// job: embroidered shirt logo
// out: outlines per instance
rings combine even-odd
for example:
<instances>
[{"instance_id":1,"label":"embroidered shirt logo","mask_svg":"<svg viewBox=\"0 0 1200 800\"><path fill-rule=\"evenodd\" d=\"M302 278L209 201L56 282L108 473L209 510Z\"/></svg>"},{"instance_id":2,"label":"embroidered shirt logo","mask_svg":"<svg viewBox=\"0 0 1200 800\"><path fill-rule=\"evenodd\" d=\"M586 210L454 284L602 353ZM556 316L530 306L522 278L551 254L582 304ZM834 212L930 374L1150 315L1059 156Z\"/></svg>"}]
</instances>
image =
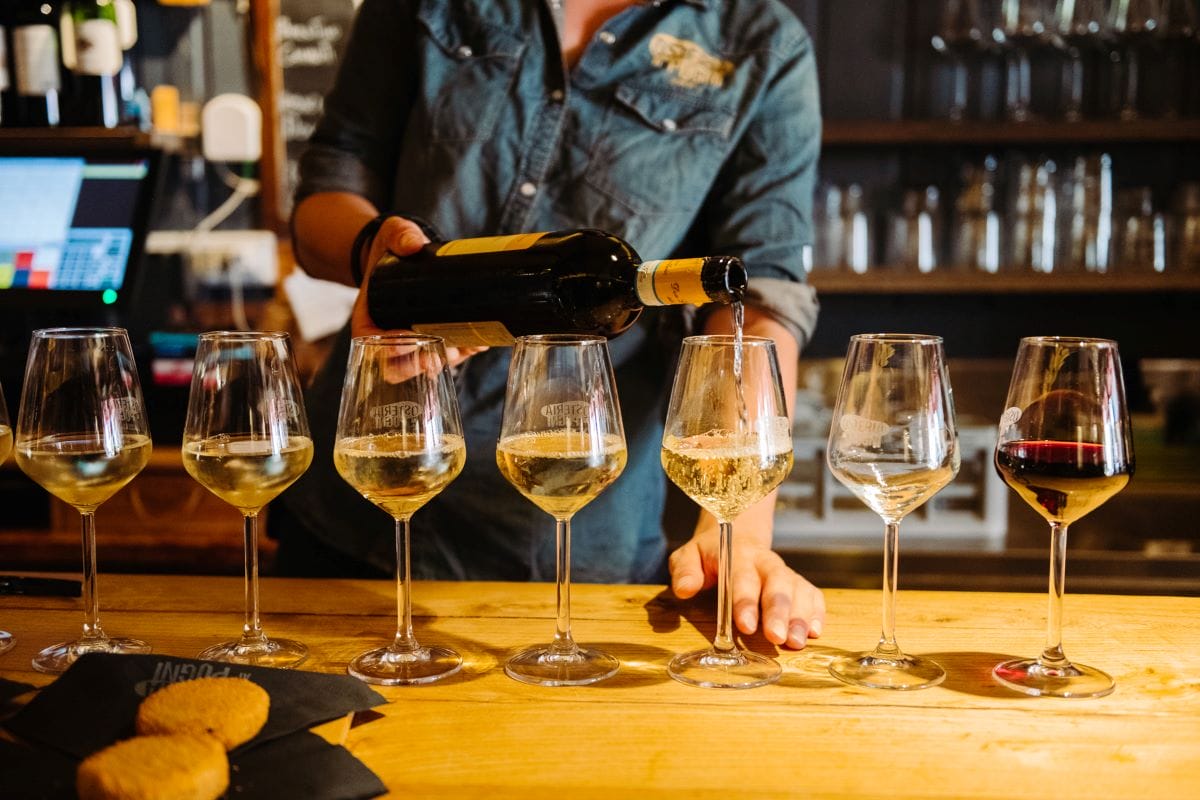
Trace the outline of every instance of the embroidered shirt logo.
<instances>
[{"instance_id":1,"label":"embroidered shirt logo","mask_svg":"<svg viewBox=\"0 0 1200 800\"><path fill-rule=\"evenodd\" d=\"M698 44L663 33L653 35L649 45L653 66L663 68L670 73L675 73L670 83L685 88L695 88L708 85L718 88L722 87L726 76L732 72L734 67L732 62L720 59L705 52Z\"/></svg>"}]
</instances>

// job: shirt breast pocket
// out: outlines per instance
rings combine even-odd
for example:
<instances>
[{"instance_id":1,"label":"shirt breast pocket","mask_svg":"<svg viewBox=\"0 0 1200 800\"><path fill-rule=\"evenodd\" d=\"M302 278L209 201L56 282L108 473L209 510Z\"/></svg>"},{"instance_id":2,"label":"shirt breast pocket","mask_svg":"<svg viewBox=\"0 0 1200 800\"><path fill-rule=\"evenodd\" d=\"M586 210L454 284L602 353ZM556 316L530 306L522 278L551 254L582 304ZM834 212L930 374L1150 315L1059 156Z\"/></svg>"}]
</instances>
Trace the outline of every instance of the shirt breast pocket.
<instances>
[{"instance_id":1,"label":"shirt breast pocket","mask_svg":"<svg viewBox=\"0 0 1200 800\"><path fill-rule=\"evenodd\" d=\"M729 111L680 94L624 83L616 89L592 151L585 178L593 187L640 213L682 213L695 211L700 205L729 150L735 115Z\"/></svg>"},{"instance_id":2,"label":"shirt breast pocket","mask_svg":"<svg viewBox=\"0 0 1200 800\"><path fill-rule=\"evenodd\" d=\"M452 19L453 15L423 7L418 13L418 19L427 32L431 43L423 60L422 91L432 142L466 142L490 139L503 108L509 101L512 86L525 45L519 38L510 33L478 20Z\"/></svg>"}]
</instances>

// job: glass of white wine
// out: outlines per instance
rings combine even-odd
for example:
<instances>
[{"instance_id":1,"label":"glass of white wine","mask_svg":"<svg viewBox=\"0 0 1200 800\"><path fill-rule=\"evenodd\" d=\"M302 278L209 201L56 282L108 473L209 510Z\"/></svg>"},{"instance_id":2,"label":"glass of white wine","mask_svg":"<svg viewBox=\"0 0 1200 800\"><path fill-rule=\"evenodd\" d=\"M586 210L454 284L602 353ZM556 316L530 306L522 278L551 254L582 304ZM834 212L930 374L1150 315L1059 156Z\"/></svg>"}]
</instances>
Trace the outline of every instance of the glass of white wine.
<instances>
[{"instance_id":1,"label":"glass of white wine","mask_svg":"<svg viewBox=\"0 0 1200 800\"><path fill-rule=\"evenodd\" d=\"M570 614L570 519L618 477L626 464L627 452L614 378L606 340L596 336L544 335L518 338L512 355L496 459L501 474L536 506L553 516L556 524L557 618L553 642L521 651L508 661L504 670L512 678L530 684L550 686L591 684L614 675L620 667L617 658L598 649L580 647L572 638Z\"/></svg>"},{"instance_id":2,"label":"glass of white wine","mask_svg":"<svg viewBox=\"0 0 1200 800\"><path fill-rule=\"evenodd\" d=\"M464 466L466 452L456 397L443 343L439 337L393 334L353 338L338 419L333 459L339 474L365 498L394 518L396 547L397 629L390 645L365 652L352 659L347 671L367 683L389 685L430 683L458 672L463 660L453 649L420 645L413 633L411 597L410 547L410 522L412 515L456 478Z\"/></svg>"},{"instance_id":3,"label":"glass of white wine","mask_svg":"<svg viewBox=\"0 0 1200 800\"><path fill-rule=\"evenodd\" d=\"M719 540L716 631L711 647L676 655L667 667L672 678L687 684L712 688L750 688L772 683L780 677L781 667L774 659L740 648L734 638L732 585L733 523L736 517L774 490L790 472L793 462L793 445L774 342L763 337L691 336L684 340L667 413L661 456L667 478L719 521Z\"/></svg>"},{"instance_id":4,"label":"glass of white wine","mask_svg":"<svg viewBox=\"0 0 1200 800\"><path fill-rule=\"evenodd\" d=\"M135 639L107 637L99 622L94 511L139 473L151 457L151 440L137 371L126 330L115 328L60 328L33 331L15 436L16 461L23 471L51 494L80 511L82 521L84 626L81 639L50 646L33 657L33 668L46 673L60 673L85 652L146 653L150 645Z\"/></svg>"},{"instance_id":5,"label":"glass of white wine","mask_svg":"<svg viewBox=\"0 0 1200 800\"><path fill-rule=\"evenodd\" d=\"M883 610L881 636L875 650L834 659L829 671L843 682L861 686L899 690L928 688L944 681L945 670L933 660L906 655L896 642L895 633L899 526L902 519L948 484L959 471L960 458L953 399L940 337L903 334L864 334L852 336L834 410L827 450L828 465L833 475L884 520Z\"/></svg>"},{"instance_id":6,"label":"glass of white wine","mask_svg":"<svg viewBox=\"0 0 1200 800\"><path fill-rule=\"evenodd\" d=\"M11 451L13 444L13 435L8 416L2 387L0 387L0 465L2 465ZM6 652L13 646L14 642L12 635L8 631L0 630L0 655Z\"/></svg>"},{"instance_id":7,"label":"glass of white wine","mask_svg":"<svg viewBox=\"0 0 1200 800\"><path fill-rule=\"evenodd\" d=\"M203 659L281 668L295 667L307 657L307 646L290 639L268 638L261 627L259 613L257 521L260 510L304 473L312 460L313 448L289 339L285 332L209 332L201 335L196 353L183 437L182 458L186 471L214 495L238 509L244 516L245 614L241 638L215 645L198 654Z\"/></svg>"}]
</instances>

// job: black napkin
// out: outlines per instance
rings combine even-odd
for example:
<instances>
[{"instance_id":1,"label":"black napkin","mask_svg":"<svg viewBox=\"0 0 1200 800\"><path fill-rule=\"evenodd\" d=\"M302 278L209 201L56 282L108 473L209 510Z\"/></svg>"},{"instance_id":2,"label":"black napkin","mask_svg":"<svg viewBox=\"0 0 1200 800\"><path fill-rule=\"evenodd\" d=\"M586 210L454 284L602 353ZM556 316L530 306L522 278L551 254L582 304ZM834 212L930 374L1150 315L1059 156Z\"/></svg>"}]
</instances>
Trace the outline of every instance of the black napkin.
<instances>
[{"instance_id":1,"label":"black napkin","mask_svg":"<svg viewBox=\"0 0 1200 800\"><path fill-rule=\"evenodd\" d=\"M311 726L385 703L386 699L354 677L235 665L158 655L87 654L1 725L33 748L7 743L0 751L0 774L6 775L2 795L7 799L11 776L16 797L72 797L77 760L133 734L137 707L143 698L168 683L208 676L244 677L263 687L272 698L268 719L260 733L231 753L231 795L243 800L280 797L334 798L354 800L383 794L387 789L366 767L343 748L331 745L306 730ZM35 746L52 748L68 757Z\"/></svg>"},{"instance_id":2,"label":"black napkin","mask_svg":"<svg viewBox=\"0 0 1200 800\"><path fill-rule=\"evenodd\" d=\"M0 677L0 717L3 717L3 711L7 703L13 699L37 687L30 684L14 681Z\"/></svg>"},{"instance_id":3,"label":"black napkin","mask_svg":"<svg viewBox=\"0 0 1200 800\"><path fill-rule=\"evenodd\" d=\"M133 736L136 711L142 699L157 689L178 681L210 676L247 678L264 688L271 697L270 713L262 730L243 749L357 711L362 711L387 702L382 696L354 677L210 662L162 655L123 655L86 654L3 725L25 741L51 746L80 759L118 740Z\"/></svg>"},{"instance_id":4,"label":"black napkin","mask_svg":"<svg viewBox=\"0 0 1200 800\"><path fill-rule=\"evenodd\" d=\"M297 732L230 755L230 787L226 796L246 800L274 800L281 797L300 798L339 798L343 800L359 800L385 794L386 788L374 774L344 748L328 744L319 736L306 732ZM35 748L0 739L0 795L7 800L72 800L76 797L74 784L78 760L46 748ZM285 769L279 769L281 764L290 765Z\"/></svg>"}]
</instances>

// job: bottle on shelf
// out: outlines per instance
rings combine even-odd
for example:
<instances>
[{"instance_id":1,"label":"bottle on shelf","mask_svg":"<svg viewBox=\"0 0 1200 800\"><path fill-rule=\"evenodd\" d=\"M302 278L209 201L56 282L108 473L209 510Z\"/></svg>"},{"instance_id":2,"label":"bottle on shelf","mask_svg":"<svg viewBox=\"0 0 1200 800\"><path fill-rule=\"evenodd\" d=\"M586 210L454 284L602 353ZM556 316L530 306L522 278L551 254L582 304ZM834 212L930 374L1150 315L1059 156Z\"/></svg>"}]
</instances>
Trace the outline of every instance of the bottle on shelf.
<instances>
[{"instance_id":1,"label":"bottle on shelf","mask_svg":"<svg viewBox=\"0 0 1200 800\"><path fill-rule=\"evenodd\" d=\"M372 270L367 287L368 310L375 324L385 328L405 328L443 336L452 344L505 346L516 336L541 333L571 333L615 336L633 325L645 306L741 301L748 280L744 266L738 258L729 256L642 261L631 246L616 236L598 230L582 229L455 240L428 244L415 254L401 258L387 254Z\"/></svg>"},{"instance_id":2,"label":"bottle on shelf","mask_svg":"<svg viewBox=\"0 0 1200 800\"><path fill-rule=\"evenodd\" d=\"M71 100L67 117L70 125L115 128L122 120L119 78L124 61L115 0L68 0L63 20L63 61L71 73Z\"/></svg>"},{"instance_id":3,"label":"bottle on shelf","mask_svg":"<svg viewBox=\"0 0 1200 800\"><path fill-rule=\"evenodd\" d=\"M12 81L16 95L13 105L15 113L10 125L24 127L52 127L60 124L60 94L62 90L62 70L60 56L58 26L59 7L57 3L14 3L10 20L13 70Z\"/></svg>"},{"instance_id":4,"label":"bottle on shelf","mask_svg":"<svg viewBox=\"0 0 1200 800\"><path fill-rule=\"evenodd\" d=\"M9 9L7 5L0 5L0 127L12 125L14 117L13 102L13 93L8 53L9 51L7 30L10 26L9 15Z\"/></svg>"}]
</instances>

